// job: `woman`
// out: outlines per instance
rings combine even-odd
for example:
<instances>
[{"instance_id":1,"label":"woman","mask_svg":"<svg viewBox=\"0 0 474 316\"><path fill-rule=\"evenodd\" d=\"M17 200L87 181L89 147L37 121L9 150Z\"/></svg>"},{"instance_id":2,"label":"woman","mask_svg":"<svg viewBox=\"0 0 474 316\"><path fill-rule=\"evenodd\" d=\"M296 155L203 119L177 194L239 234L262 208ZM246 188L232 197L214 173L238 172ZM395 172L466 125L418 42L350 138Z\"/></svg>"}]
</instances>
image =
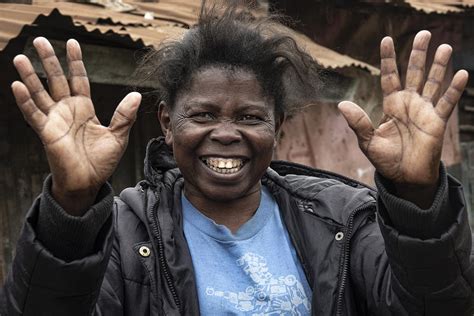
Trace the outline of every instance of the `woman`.
<instances>
[{"instance_id":1,"label":"woman","mask_svg":"<svg viewBox=\"0 0 474 316\"><path fill-rule=\"evenodd\" d=\"M160 100L158 118L165 137L150 141L145 162L146 179L133 188L125 189L115 201L106 180L112 175L124 150L141 98L136 91L127 95L117 108L108 128L97 122L78 42L71 40L66 44L70 75L68 82L49 43L42 37L33 41L48 76L49 93L43 88L28 59L20 54L13 60L22 80L11 85L18 104L26 119L43 141L52 173L30 211L17 248L17 254L2 295L4 315L197 315L251 314L256 315L470 315L473 306L474 266L470 257L471 239L460 183L448 176L440 160L445 125L467 82L467 71L458 71L445 92L440 87L452 49L447 45L439 46L426 82L423 75L430 33L422 30L415 37L404 89L400 83L392 40L388 37L381 40L381 82L384 95L384 120L376 129L361 108L350 102L342 102L338 107L357 136L362 150L376 168L377 193L347 178L284 162L269 163L280 127L290 109L288 98L292 88L307 88L317 66L287 37L267 32L275 25L230 9L216 19L213 10L203 12L197 25L184 38L148 55L141 71L158 83Z\"/></svg>"}]
</instances>

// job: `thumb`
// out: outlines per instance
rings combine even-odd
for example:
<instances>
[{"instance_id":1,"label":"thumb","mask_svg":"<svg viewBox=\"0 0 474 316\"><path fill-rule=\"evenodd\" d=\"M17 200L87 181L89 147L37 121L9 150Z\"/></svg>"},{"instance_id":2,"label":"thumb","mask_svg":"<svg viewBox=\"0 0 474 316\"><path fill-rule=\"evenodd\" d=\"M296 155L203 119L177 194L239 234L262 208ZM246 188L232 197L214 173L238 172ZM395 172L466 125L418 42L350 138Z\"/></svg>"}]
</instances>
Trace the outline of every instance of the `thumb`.
<instances>
[{"instance_id":1,"label":"thumb","mask_svg":"<svg viewBox=\"0 0 474 316\"><path fill-rule=\"evenodd\" d=\"M127 95L124 98L117 107L112 118L110 123L109 128L117 137L126 137L131 127L135 121L138 109L141 102L142 97L140 93L136 92L132 92Z\"/></svg>"},{"instance_id":2,"label":"thumb","mask_svg":"<svg viewBox=\"0 0 474 316\"><path fill-rule=\"evenodd\" d=\"M358 138L359 144L361 148L366 148L367 143L369 142L373 135L374 129L373 125L369 117L364 110L362 110L359 106L352 102L347 101L339 102L338 108L342 115L343 115L349 126L354 132Z\"/></svg>"}]
</instances>

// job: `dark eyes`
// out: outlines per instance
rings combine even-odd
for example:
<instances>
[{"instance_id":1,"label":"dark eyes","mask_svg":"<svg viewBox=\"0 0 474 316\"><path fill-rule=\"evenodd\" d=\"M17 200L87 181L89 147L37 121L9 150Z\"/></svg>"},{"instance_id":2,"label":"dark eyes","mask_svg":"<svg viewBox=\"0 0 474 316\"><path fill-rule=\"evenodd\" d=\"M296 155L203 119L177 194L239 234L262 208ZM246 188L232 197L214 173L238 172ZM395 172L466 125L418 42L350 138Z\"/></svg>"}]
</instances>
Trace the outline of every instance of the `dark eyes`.
<instances>
[{"instance_id":1,"label":"dark eyes","mask_svg":"<svg viewBox=\"0 0 474 316\"><path fill-rule=\"evenodd\" d=\"M191 115L192 118L196 120L201 122L210 121L216 119L216 117L213 113L209 112L201 112ZM255 123L263 120L262 119L261 117L255 115L245 114L246 115L241 115L236 121L247 123Z\"/></svg>"},{"instance_id":2,"label":"dark eyes","mask_svg":"<svg viewBox=\"0 0 474 316\"><path fill-rule=\"evenodd\" d=\"M191 117L196 120L201 122L213 120L215 117L212 113L208 112L201 112L199 113L193 114Z\"/></svg>"},{"instance_id":3,"label":"dark eyes","mask_svg":"<svg viewBox=\"0 0 474 316\"><path fill-rule=\"evenodd\" d=\"M241 116L240 120L243 121L258 121L262 120L258 117L254 115L245 115Z\"/></svg>"}]
</instances>

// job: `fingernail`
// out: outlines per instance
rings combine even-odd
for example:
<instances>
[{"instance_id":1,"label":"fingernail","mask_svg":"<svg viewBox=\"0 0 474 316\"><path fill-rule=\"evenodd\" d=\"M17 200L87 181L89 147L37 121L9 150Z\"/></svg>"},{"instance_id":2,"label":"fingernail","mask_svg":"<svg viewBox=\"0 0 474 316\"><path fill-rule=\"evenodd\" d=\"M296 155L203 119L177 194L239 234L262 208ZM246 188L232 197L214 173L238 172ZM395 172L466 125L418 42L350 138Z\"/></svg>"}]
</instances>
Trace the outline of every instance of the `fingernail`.
<instances>
[{"instance_id":1,"label":"fingernail","mask_svg":"<svg viewBox=\"0 0 474 316\"><path fill-rule=\"evenodd\" d=\"M25 55L21 54L17 55L13 58L13 60L14 65L17 61L18 63L18 60L24 57L26 57Z\"/></svg>"},{"instance_id":2,"label":"fingernail","mask_svg":"<svg viewBox=\"0 0 474 316\"><path fill-rule=\"evenodd\" d=\"M142 96L139 92L131 92L129 95L129 97L135 98L141 100Z\"/></svg>"},{"instance_id":3,"label":"fingernail","mask_svg":"<svg viewBox=\"0 0 474 316\"><path fill-rule=\"evenodd\" d=\"M43 37L37 37L33 40L33 44L35 44L41 41L45 40L45 38Z\"/></svg>"}]
</instances>

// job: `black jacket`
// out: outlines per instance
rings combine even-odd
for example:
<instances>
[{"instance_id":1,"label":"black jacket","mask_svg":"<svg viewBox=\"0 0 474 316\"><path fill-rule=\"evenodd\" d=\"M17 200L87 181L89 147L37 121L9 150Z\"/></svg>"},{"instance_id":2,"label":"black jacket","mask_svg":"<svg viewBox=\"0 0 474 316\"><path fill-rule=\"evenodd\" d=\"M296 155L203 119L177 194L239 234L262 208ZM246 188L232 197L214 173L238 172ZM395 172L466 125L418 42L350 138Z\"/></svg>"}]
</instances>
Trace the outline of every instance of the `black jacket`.
<instances>
[{"instance_id":1,"label":"black jacket","mask_svg":"<svg viewBox=\"0 0 474 316\"><path fill-rule=\"evenodd\" d=\"M432 207L428 210L423 210L390 194L390 184L380 177L376 178L379 193L361 184L340 176L285 162L274 162L262 180L278 202L281 215L313 291L312 315L472 315L474 302L474 257L471 253L471 238L461 185L441 169L441 182ZM166 148L159 139L149 143L145 169L146 180L123 191L112 205L110 188L104 188L98 201L83 218L68 218L50 196L47 180L43 195L36 200L29 213L18 244L16 257L0 298L2 315L199 315L199 308L191 258L183 232L180 198L183 180ZM143 245L152 250L148 256L139 250ZM89 231L94 221L100 221L96 232ZM49 227L45 227L43 216L49 216ZM61 233L71 240L61 240ZM47 235L37 232L47 229ZM61 224L54 225L61 216Z\"/></svg>"}]
</instances>

